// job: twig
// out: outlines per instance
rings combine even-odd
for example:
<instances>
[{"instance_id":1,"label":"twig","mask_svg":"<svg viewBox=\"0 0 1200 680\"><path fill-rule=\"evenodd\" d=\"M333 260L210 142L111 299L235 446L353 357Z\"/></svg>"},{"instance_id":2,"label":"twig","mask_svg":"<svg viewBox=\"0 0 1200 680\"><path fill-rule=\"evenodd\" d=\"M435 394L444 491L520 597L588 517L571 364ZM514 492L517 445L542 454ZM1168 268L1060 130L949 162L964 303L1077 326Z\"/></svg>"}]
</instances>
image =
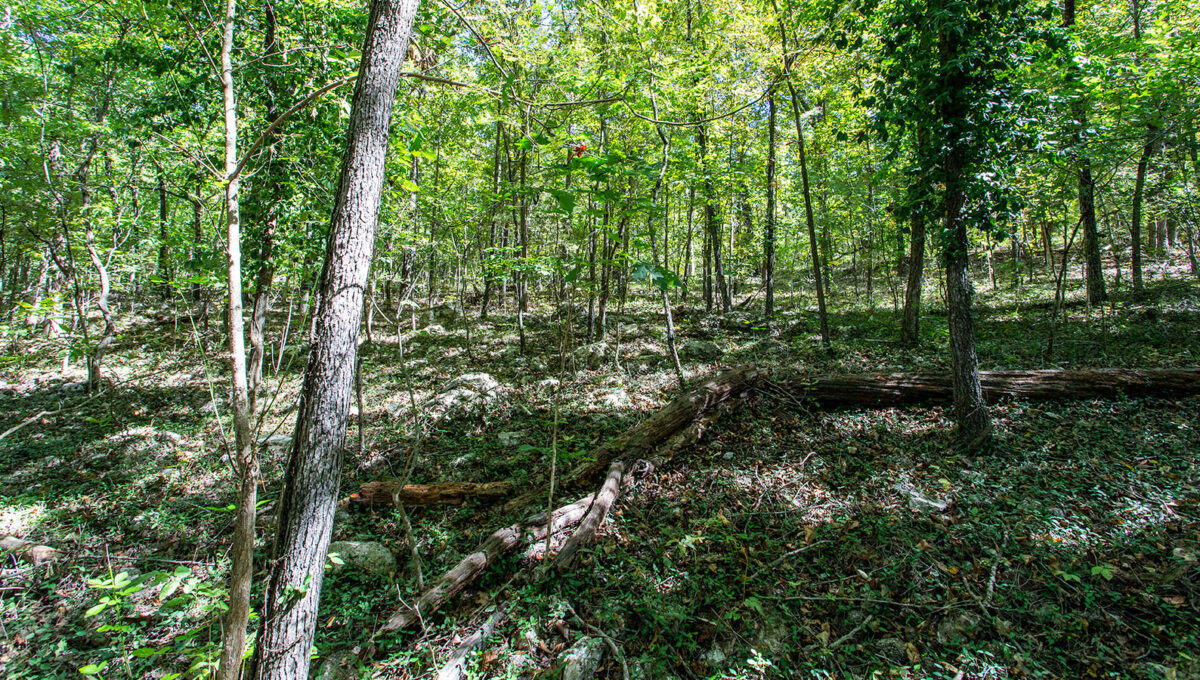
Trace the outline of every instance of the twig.
<instances>
[{"instance_id":1,"label":"twig","mask_svg":"<svg viewBox=\"0 0 1200 680\"><path fill-rule=\"evenodd\" d=\"M62 409L61 407L54 412L42 410L18 424L10 428L0 435L0 441L43 417L49 415L60 413Z\"/></svg>"},{"instance_id":2,"label":"twig","mask_svg":"<svg viewBox=\"0 0 1200 680\"><path fill-rule=\"evenodd\" d=\"M828 649L833 649L841 645L846 642L860 631L873 620L873 615L868 615L860 624L831 644L829 645Z\"/></svg>"}]
</instances>

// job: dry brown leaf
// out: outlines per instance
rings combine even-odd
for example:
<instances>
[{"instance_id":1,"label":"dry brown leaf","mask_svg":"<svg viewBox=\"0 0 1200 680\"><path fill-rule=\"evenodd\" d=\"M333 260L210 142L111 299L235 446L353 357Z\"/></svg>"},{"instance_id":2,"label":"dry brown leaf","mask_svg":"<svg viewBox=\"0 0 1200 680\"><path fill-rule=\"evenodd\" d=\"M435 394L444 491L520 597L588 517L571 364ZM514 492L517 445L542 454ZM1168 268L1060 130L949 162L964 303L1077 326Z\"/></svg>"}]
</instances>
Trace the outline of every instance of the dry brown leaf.
<instances>
[{"instance_id":1,"label":"dry brown leaf","mask_svg":"<svg viewBox=\"0 0 1200 680\"><path fill-rule=\"evenodd\" d=\"M915 645L908 641L905 645L905 651L908 658L911 663L919 663L921 657Z\"/></svg>"}]
</instances>

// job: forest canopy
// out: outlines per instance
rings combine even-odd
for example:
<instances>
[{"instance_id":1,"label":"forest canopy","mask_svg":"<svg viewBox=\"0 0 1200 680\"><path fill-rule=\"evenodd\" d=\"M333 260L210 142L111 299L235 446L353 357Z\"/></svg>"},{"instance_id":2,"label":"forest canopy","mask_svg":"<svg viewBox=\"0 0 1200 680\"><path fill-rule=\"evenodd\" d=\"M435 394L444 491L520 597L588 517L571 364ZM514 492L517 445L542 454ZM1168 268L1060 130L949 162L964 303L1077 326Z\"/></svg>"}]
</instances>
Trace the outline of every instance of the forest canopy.
<instances>
[{"instance_id":1,"label":"forest canopy","mask_svg":"<svg viewBox=\"0 0 1200 680\"><path fill-rule=\"evenodd\" d=\"M370 0L261 0L202 2L40 0L0 11L0 533L7 566L0 570L0 668L7 677L287 678L322 677L874 677L1195 677L1197 666L1197 354L1200 350L1200 2L1196 0L720 0Z\"/></svg>"}]
</instances>

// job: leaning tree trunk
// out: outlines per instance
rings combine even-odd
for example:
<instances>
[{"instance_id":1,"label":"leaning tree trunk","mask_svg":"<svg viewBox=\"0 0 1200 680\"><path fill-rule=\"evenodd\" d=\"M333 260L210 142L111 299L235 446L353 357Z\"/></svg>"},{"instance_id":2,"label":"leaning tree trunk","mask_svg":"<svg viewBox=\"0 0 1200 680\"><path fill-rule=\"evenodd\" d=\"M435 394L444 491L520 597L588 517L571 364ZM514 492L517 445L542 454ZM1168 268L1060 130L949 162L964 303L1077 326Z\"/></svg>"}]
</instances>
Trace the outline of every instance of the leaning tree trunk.
<instances>
[{"instance_id":1,"label":"leaning tree trunk","mask_svg":"<svg viewBox=\"0 0 1200 680\"><path fill-rule=\"evenodd\" d=\"M321 280L314 337L308 361L291 454L284 481L272 567L266 586L266 611L256 650L256 675L263 680L290 680L307 677L327 551L338 490L364 292L370 267L384 179L390 124L397 86L419 0L373 0L354 96L341 174Z\"/></svg>"},{"instance_id":2,"label":"leaning tree trunk","mask_svg":"<svg viewBox=\"0 0 1200 680\"><path fill-rule=\"evenodd\" d=\"M819 321L823 347L830 352L831 343L822 270L822 263L816 234L808 172L804 138L797 93L789 80L788 84L797 136L797 152L800 165L805 212L818 306Z\"/></svg>"}]
</instances>

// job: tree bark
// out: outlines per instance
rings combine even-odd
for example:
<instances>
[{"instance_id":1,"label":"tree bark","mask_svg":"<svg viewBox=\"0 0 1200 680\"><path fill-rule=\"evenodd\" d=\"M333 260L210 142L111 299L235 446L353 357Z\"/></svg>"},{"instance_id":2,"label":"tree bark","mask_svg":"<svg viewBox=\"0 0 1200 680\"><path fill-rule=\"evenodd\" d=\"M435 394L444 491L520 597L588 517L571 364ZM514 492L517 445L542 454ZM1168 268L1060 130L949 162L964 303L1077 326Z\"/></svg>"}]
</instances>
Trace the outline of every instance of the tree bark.
<instances>
[{"instance_id":1,"label":"tree bark","mask_svg":"<svg viewBox=\"0 0 1200 680\"><path fill-rule=\"evenodd\" d=\"M250 325L250 352L248 368L249 394L249 407L251 415L255 413L258 394L262 382L265 351L265 341L264 332L275 271L274 262L273 242L282 196L283 180L275 164L278 141L267 146L263 163L265 180L268 185L266 204L261 216L263 221L258 254L259 266L255 279L255 287ZM264 23L263 58L268 59L278 51L277 22L274 6L269 1L264 3ZM275 125L279 115L279 86L278 79L269 68L266 80L266 119L270 125Z\"/></svg>"},{"instance_id":2,"label":"tree bark","mask_svg":"<svg viewBox=\"0 0 1200 680\"><path fill-rule=\"evenodd\" d=\"M904 308L901 332L902 344L913 346L919 344L920 309L924 270L925 234L925 222L923 216L915 211L910 220L910 243Z\"/></svg>"},{"instance_id":3,"label":"tree bark","mask_svg":"<svg viewBox=\"0 0 1200 680\"><path fill-rule=\"evenodd\" d=\"M554 561L554 568L563 571L570 570L575 564L580 550L591 542L599 528L604 521L611 507L620 494L626 465L618 460L610 466L608 475L600 490L595 496L587 511L576 529L560 549Z\"/></svg>"},{"instance_id":4,"label":"tree bark","mask_svg":"<svg viewBox=\"0 0 1200 680\"><path fill-rule=\"evenodd\" d=\"M1146 137L1140 158L1137 165L1130 226L1131 244L1131 273L1134 291L1141 292L1144 288L1142 248L1142 223L1146 176L1150 159L1156 153L1159 129L1155 126L1149 125L1147 129Z\"/></svg>"},{"instance_id":5,"label":"tree bark","mask_svg":"<svg viewBox=\"0 0 1200 680\"><path fill-rule=\"evenodd\" d=\"M161 281L160 285L160 297L164 302L170 300L172 293L171 284L169 236L169 213L168 194L165 174L162 168L156 164L158 173L157 186L159 197L159 230L158 235L159 247L156 274Z\"/></svg>"},{"instance_id":6,"label":"tree bark","mask_svg":"<svg viewBox=\"0 0 1200 680\"><path fill-rule=\"evenodd\" d=\"M344 157L321 280L314 340L311 346L290 458L285 476L273 562L266 588L266 611L256 650L256 677L266 680L290 680L307 677L326 557L338 491L364 291L373 253L374 239L381 200L390 124L397 86L419 0L373 0L351 112Z\"/></svg>"},{"instance_id":7,"label":"tree bark","mask_svg":"<svg viewBox=\"0 0 1200 680\"><path fill-rule=\"evenodd\" d=\"M454 567L445 573L410 606L403 606L394 612L375 635L384 634L408 628L432 613L472 582L501 556L523 545L545 540L576 524L586 514L592 503L593 496L589 495L573 503L556 509L552 514L552 521L548 522L545 515L536 516L496 531Z\"/></svg>"}]
</instances>

